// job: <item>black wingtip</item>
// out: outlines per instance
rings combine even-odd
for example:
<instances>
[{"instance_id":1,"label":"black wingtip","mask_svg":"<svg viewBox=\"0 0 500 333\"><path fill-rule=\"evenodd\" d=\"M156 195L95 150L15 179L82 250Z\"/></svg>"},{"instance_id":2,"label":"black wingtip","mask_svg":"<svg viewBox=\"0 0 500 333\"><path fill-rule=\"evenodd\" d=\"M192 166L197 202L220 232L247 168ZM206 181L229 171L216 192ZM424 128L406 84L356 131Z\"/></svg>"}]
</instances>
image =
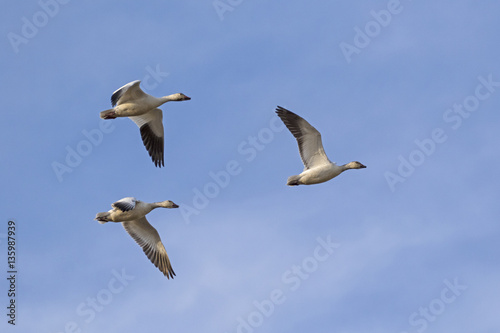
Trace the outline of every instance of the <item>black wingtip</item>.
<instances>
[{"instance_id":1,"label":"black wingtip","mask_svg":"<svg viewBox=\"0 0 500 333\"><path fill-rule=\"evenodd\" d=\"M277 106L276 109L276 113L282 112L285 111L289 111L284 108L280 106Z\"/></svg>"},{"instance_id":2,"label":"black wingtip","mask_svg":"<svg viewBox=\"0 0 500 333\"><path fill-rule=\"evenodd\" d=\"M294 113L287 109L280 106L277 106L276 111L275 111L277 115L281 117L285 115L286 114L294 114Z\"/></svg>"},{"instance_id":3,"label":"black wingtip","mask_svg":"<svg viewBox=\"0 0 500 333\"><path fill-rule=\"evenodd\" d=\"M113 107L116 106L117 103L121 95L121 90L114 92L113 95L111 97L111 104Z\"/></svg>"},{"instance_id":4,"label":"black wingtip","mask_svg":"<svg viewBox=\"0 0 500 333\"><path fill-rule=\"evenodd\" d=\"M169 279L174 279L174 275L175 277L176 275L172 268L169 268L171 269L166 271L168 272L164 272L164 276L168 277L166 278Z\"/></svg>"},{"instance_id":5,"label":"black wingtip","mask_svg":"<svg viewBox=\"0 0 500 333\"><path fill-rule=\"evenodd\" d=\"M155 165L155 167L156 167L160 168L165 166L164 164L164 160L162 156L161 160L156 159L153 157L151 157L152 160Z\"/></svg>"},{"instance_id":6,"label":"black wingtip","mask_svg":"<svg viewBox=\"0 0 500 333\"><path fill-rule=\"evenodd\" d=\"M145 147L151 159L155 166L161 168L164 164L164 145L163 138L155 137L152 133L151 129L148 124L144 124L144 125L140 127L140 131L142 140Z\"/></svg>"}]
</instances>

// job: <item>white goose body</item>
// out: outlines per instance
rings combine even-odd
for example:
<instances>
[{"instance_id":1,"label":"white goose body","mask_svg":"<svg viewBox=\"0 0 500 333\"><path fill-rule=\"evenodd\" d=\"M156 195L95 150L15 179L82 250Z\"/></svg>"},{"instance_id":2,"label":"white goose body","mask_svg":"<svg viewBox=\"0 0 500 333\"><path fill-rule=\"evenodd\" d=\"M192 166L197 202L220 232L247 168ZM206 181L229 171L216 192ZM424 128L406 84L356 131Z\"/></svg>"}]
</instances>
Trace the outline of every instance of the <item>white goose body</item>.
<instances>
[{"instance_id":1,"label":"white goose body","mask_svg":"<svg viewBox=\"0 0 500 333\"><path fill-rule=\"evenodd\" d=\"M146 203L131 197L127 197L116 202L112 204L113 209L107 212L108 214L108 222L121 222L133 220L138 219L145 216L154 209L160 207L157 203ZM131 205L131 209L127 211L127 206L129 202L132 203L135 201L135 206Z\"/></svg>"},{"instance_id":2,"label":"white goose body","mask_svg":"<svg viewBox=\"0 0 500 333\"><path fill-rule=\"evenodd\" d=\"M123 103L114 107L113 110L114 114L108 113L103 116L109 117L103 119L110 119L118 117L125 117L140 116L160 106L165 103L160 99L154 97L148 94L147 96L138 100L131 102Z\"/></svg>"},{"instance_id":3,"label":"white goose body","mask_svg":"<svg viewBox=\"0 0 500 333\"><path fill-rule=\"evenodd\" d=\"M111 101L113 108L101 112L100 117L104 119L114 119L118 117L129 117L140 129L142 139L145 146L155 165L159 167L164 166L164 130L162 121L163 117L162 112L158 107L167 102L172 101L181 101L190 100L190 98L181 93L174 94L158 98L145 93L140 87L140 80L136 80L125 85L117 90L112 94Z\"/></svg>"},{"instance_id":4,"label":"white goose body","mask_svg":"<svg viewBox=\"0 0 500 333\"><path fill-rule=\"evenodd\" d=\"M337 176L346 170L365 168L367 167L356 161L345 164L340 166L329 160L323 148L320 133L304 119L292 112L282 107L278 106L276 112L293 135L297 140L300 154L304 167L304 171L300 174L289 177L287 181L287 185L291 186L316 184L325 182Z\"/></svg>"},{"instance_id":5,"label":"white goose body","mask_svg":"<svg viewBox=\"0 0 500 333\"><path fill-rule=\"evenodd\" d=\"M344 171L341 169L343 168L331 162L328 164L320 165L313 168L304 170L299 176L299 183L304 184L315 184L325 182L337 176Z\"/></svg>"},{"instance_id":6,"label":"white goose body","mask_svg":"<svg viewBox=\"0 0 500 333\"><path fill-rule=\"evenodd\" d=\"M97 214L95 219L102 224L109 222L121 222L124 228L131 237L140 245L144 252L153 264L168 278L172 278L176 275L173 270L165 248L156 229L148 222L145 216L154 209L159 207L168 208L178 208L178 205L169 200L161 202L149 203L143 202L132 197L128 197L117 201L111 205L113 209L106 212L102 212Z\"/></svg>"}]
</instances>

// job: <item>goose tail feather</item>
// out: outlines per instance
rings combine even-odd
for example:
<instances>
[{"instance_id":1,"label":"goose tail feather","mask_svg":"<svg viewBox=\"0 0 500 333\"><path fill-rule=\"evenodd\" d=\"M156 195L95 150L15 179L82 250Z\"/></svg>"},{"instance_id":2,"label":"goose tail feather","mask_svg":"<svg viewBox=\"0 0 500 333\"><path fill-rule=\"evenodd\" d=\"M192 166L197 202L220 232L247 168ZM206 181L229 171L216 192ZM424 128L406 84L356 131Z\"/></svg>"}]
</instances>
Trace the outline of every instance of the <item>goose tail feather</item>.
<instances>
[{"instance_id":1,"label":"goose tail feather","mask_svg":"<svg viewBox=\"0 0 500 333\"><path fill-rule=\"evenodd\" d=\"M105 119L112 119L116 118L115 112L114 109L110 109L100 112L100 118Z\"/></svg>"},{"instance_id":2,"label":"goose tail feather","mask_svg":"<svg viewBox=\"0 0 500 333\"><path fill-rule=\"evenodd\" d=\"M296 175L288 177L287 181L287 185L290 186L296 186L300 185L300 175Z\"/></svg>"},{"instance_id":3,"label":"goose tail feather","mask_svg":"<svg viewBox=\"0 0 500 333\"><path fill-rule=\"evenodd\" d=\"M109 212L101 212L96 215L95 220L97 220L100 224L104 224L108 222L109 220Z\"/></svg>"}]
</instances>

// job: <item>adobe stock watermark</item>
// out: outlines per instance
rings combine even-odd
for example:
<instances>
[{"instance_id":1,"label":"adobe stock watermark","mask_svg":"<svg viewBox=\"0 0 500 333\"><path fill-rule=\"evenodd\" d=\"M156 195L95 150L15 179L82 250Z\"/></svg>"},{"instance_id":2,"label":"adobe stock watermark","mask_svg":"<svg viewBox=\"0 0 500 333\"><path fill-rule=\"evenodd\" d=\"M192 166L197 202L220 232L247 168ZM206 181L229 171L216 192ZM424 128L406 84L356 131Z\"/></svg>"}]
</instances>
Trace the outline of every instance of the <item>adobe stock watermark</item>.
<instances>
[{"instance_id":1,"label":"adobe stock watermark","mask_svg":"<svg viewBox=\"0 0 500 333\"><path fill-rule=\"evenodd\" d=\"M405 156L399 154L398 158L399 164L395 172L385 171L384 176L392 193L396 190L396 185L400 183L404 183L415 171L419 167L437 150L438 145L444 143L448 138L445 128L437 127L432 130L429 136L421 140L417 139L413 141L417 147ZM478 110L483 102L492 96L500 85L500 81L494 81L491 73L486 78L480 75L477 79L479 82L474 90L474 93L465 97L461 103L456 103L451 107L445 110L442 117L444 122L450 126L453 132L461 127L464 120L469 118L474 112Z\"/></svg>"},{"instance_id":2,"label":"adobe stock watermark","mask_svg":"<svg viewBox=\"0 0 500 333\"><path fill-rule=\"evenodd\" d=\"M40 29L46 26L50 20L56 16L60 11L61 5L67 5L71 0L38 0L39 10L29 17L23 16L21 19L22 24L19 33L13 32L7 33L7 37L12 47L13 51L17 54L20 50L19 48L22 44L26 45L31 40L36 37Z\"/></svg>"},{"instance_id":3,"label":"adobe stock watermark","mask_svg":"<svg viewBox=\"0 0 500 333\"><path fill-rule=\"evenodd\" d=\"M418 311L413 312L409 317L409 323L412 327L412 331L402 331L399 333L408 333L415 332L422 333L427 329L430 323L434 322L444 313L448 306L455 302L460 295L469 287L459 283L458 278L454 278L452 282L446 278L443 282L445 286L441 291L439 297L433 299L425 306L419 307Z\"/></svg>"},{"instance_id":4,"label":"adobe stock watermark","mask_svg":"<svg viewBox=\"0 0 500 333\"><path fill-rule=\"evenodd\" d=\"M203 186L193 188L193 196L191 204L182 203L179 205L184 221L189 224L193 215L197 216L203 210L209 206L210 201L216 198L224 188L228 187L232 178L240 174L243 170L243 163L250 163L255 160L259 152L263 151L275 138L275 134L284 130L285 126L278 117L273 116L270 120L267 126L259 130L255 135L251 135L237 145L236 150L243 162L236 159L229 160L221 170L215 171L210 171L208 174L209 179Z\"/></svg>"},{"instance_id":5,"label":"adobe stock watermark","mask_svg":"<svg viewBox=\"0 0 500 333\"><path fill-rule=\"evenodd\" d=\"M160 63L159 65L158 63L154 69L150 66L146 66L145 71L148 73L142 78L141 83L146 90L147 93L147 91L151 91L157 88L159 84L161 84L170 74L167 72L163 72L160 67Z\"/></svg>"},{"instance_id":6,"label":"adobe stock watermark","mask_svg":"<svg viewBox=\"0 0 500 333\"><path fill-rule=\"evenodd\" d=\"M115 299L116 295L122 293L129 284L129 282L134 280L135 277L127 274L122 267L121 272L114 269L111 271L112 275L105 288L101 289L94 295L88 297L78 305L75 310L75 314L78 316L78 320L69 321L65 323L63 330L58 331L58 333L79 333L83 332L83 328L92 322L96 318L97 314L103 311Z\"/></svg>"},{"instance_id":7,"label":"adobe stock watermark","mask_svg":"<svg viewBox=\"0 0 500 333\"><path fill-rule=\"evenodd\" d=\"M108 120L100 119L98 126L89 130L84 129L80 132L83 137L74 147L68 145L65 147L66 153L64 160L60 161L55 160L50 164L56 177L60 183L64 180L64 176L73 172L75 168L82 164L85 158L89 156L95 148L102 144L103 141L106 134L113 132L116 127L112 121ZM161 71L159 63L155 68L148 66L145 69L146 73L141 82L144 88L148 91L155 89L165 78L169 76L169 73ZM98 112L96 112L96 116L98 117Z\"/></svg>"},{"instance_id":8,"label":"adobe stock watermark","mask_svg":"<svg viewBox=\"0 0 500 333\"><path fill-rule=\"evenodd\" d=\"M99 126L90 130L82 129L81 134L86 138L79 141L74 148L69 145L65 146L66 156L63 162L53 161L51 165L55 175L60 183L63 181L63 176L68 173L72 173L74 169L78 167L82 163L84 158L90 155L95 147L99 146L103 141L104 135L110 133L115 129L115 125L108 121L101 119L99 122Z\"/></svg>"},{"instance_id":9,"label":"adobe stock watermark","mask_svg":"<svg viewBox=\"0 0 500 333\"><path fill-rule=\"evenodd\" d=\"M373 19L364 24L363 29L356 25L353 29L355 33L352 43L349 43L342 41L339 46L344 57L348 64L352 62L352 56L360 54L362 50L369 46L374 39L379 36L383 29L389 26L392 21L394 16L399 14L404 10L400 0L389 0L386 5L386 9L377 10L371 10L370 13Z\"/></svg>"},{"instance_id":10,"label":"adobe stock watermark","mask_svg":"<svg viewBox=\"0 0 500 333\"><path fill-rule=\"evenodd\" d=\"M303 282L308 279L313 273L317 271L321 263L329 259L340 246L340 244L333 242L329 234L325 239L321 237L316 237L316 245L311 255L303 258L298 265L293 265L282 274L281 281L288 287L283 289L279 288L274 289L269 293L269 297L261 301L254 300L253 304L253 310L245 316L239 316L236 318L237 324L235 331L238 333L252 333L256 329L264 324L265 320L273 314L277 306L283 304L287 299L287 293L293 292L299 289Z\"/></svg>"},{"instance_id":11,"label":"adobe stock watermark","mask_svg":"<svg viewBox=\"0 0 500 333\"><path fill-rule=\"evenodd\" d=\"M212 4L221 22L222 21L224 20L224 15L228 12L232 12L237 7L242 4L244 0L213 0Z\"/></svg>"}]
</instances>

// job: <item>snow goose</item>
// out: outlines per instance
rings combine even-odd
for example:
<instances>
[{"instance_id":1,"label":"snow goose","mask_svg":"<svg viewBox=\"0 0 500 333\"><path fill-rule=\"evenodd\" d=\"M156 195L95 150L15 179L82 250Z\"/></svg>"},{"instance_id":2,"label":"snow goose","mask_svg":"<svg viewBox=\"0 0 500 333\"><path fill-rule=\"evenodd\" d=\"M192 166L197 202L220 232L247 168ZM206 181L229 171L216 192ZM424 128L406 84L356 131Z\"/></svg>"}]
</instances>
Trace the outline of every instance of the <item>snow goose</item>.
<instances>
[{"instance_id":1,"label":"snow goose","mask_svg":"<svg viewBox=\"0 0 500 333\"><path fill-rule=\"evenodd\" d=\"M140 87L140 80L136 80L125 85L114 92L111 98L111 103L114 108L100 112L100 117L104 119L114 119L118 117L128 117L137 124L140 129L142 140L155 166L159 167L164 166L164 130L162 122L162 112L158 107L167 102L172 101L181 101L190 100L190 98L181 93L174 94L158 98L145 93Z\"/></svg>"},{"instance_id":2,"label":"snow goose","mask_svg":"<svg viewBox=\"0 0 500 333\"><path fill-rule=\"evenodd\" d=\"M173 278L175 274L164 246L157 231L147 220L145 216L154 209L159 207L168 208L178 208L179 206L169 200L160 202L150 203L143 202L133 197L126 197L112 204L112 209L107 212L102 212L97 214L95 220L102 224L109 222L121 222L124 228L128 233L142 248L145 254L156 267L168 278Z\"/></svg>"},{"instance_id":3,"label":"snow goose","mask_svg":"<svg viewBox=\"0 0 500 333\"><path fill-rule=\"evenodd\" d=\"M305 168L303 172L298 175L290 176L287 181L287 185L291 186L316 184L325 182L337 176L344 171L350 169L359 169L367 167L356 161L339 166L335 163L329 160L323 148L321 138L321 134L303 118L284 108L278 106L276 110L277 114L297 140L301 158Z\"/></svg>"}]
</instances>

